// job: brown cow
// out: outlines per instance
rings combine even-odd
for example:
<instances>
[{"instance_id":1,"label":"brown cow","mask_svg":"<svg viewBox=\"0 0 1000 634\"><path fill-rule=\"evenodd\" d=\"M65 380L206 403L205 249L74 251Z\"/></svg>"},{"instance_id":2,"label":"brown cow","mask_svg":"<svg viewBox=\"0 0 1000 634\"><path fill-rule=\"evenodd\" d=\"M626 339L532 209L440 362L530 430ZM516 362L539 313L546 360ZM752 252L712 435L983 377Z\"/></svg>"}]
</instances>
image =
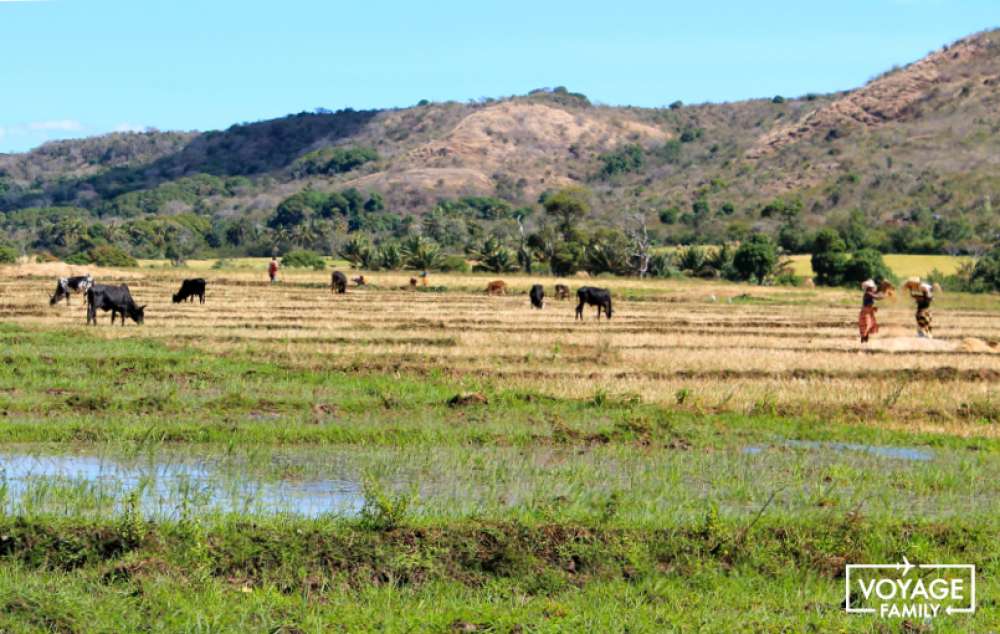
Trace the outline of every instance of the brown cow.
<instances>
[{"instance_id":1,"label":"brown cow","mask_svg":"<svg viewBox=\"0 0 1000 634\"><path fill-rule=\"evenodd\" d=\"M505 295L507 290L507 286L505 282L500 280L495 280L488 284L485 292L489 295Z\"/></svg>"},{"instance_id":2,"label":"brown cow","mask_svg":"<svg viewBox=\"0 0 1000 634\"><path fill-rule=\"evenodd\" d=\"M568 298L570 293L568 286L561 284L555 284L555 297L560 300L564 300Z\"/></svg>"}]
</instances>

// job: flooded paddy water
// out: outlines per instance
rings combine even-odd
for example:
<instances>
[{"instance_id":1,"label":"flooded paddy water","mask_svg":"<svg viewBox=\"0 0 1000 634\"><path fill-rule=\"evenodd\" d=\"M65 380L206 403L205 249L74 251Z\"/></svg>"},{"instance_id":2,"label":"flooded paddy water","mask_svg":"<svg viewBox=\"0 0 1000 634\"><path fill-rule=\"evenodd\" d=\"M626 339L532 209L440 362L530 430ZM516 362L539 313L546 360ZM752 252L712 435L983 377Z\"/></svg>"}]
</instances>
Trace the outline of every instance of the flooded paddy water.
<instances>
[{"instance_id":1,"label":"flooded paddy water","mask_svg":"<svg viewBox=\"0 0 1000 634\"><path fill-rule=\"evenodd\" d=\"M180 449L163 446L136 451L114 446L9 445L0 450L0 508L6 514L103 517L118 515L131 504L150 519L171 520L217 514L351 518L358 515L372 489L410 498L413 516L432 518L479 518L542 517L556 513L584 519L609 516L630 523L672 523L700 518L712 506L727 516L749 516L774 495L768 513L796 515L858 509L867 514L897 517L939 517L1000 512L1000 459L976 452L781 439L770 445L682 450L628 446L517 448L422 447L406 448L312 447L235 450L198 446Z\"/></svg>"}]
</instances>

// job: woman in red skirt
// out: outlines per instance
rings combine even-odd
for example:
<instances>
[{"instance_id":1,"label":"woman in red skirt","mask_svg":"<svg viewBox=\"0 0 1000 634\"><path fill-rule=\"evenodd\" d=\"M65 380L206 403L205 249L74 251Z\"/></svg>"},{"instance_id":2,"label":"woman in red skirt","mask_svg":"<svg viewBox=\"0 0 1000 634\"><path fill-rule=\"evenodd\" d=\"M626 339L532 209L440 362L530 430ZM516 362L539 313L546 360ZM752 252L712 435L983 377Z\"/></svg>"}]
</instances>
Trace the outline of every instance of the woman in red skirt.
<instances>
[{"instance_id":1,"label":"woman in red skirt","mask_svg":"<svg viewBox=\"0 0 1000 634\"><path fill-rule=\"evenodd\" d=\"M861 286L864 292L863 303L859 316L859 330L861 343L867 343L870 335L878 333L878 324L876 318L877 308L874 301L884 299L884 295L878 292L877 286L873 280L870 279L863 282Z\"/></svg>"}]
</instances>

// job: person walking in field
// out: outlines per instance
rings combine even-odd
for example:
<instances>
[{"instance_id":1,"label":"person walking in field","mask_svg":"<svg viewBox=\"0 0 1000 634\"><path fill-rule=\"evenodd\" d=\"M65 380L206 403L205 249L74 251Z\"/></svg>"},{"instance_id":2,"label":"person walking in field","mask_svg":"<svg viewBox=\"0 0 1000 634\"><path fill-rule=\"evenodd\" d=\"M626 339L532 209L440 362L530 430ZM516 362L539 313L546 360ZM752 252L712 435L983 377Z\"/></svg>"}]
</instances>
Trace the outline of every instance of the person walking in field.
<instances>
[{"instance_id":1,"label":"person walking in field","mask_svg":"<svg viewBox=\"0 0 1000 634\"><path fill-rule=\"evenodd\" d=\"M859 325L860 339L861 343L867 343L870 336L878 332L878 325L876 317L877 308L875 305L876 300L884 299L885 295L879 292L876 283L871 278L863 282L861 287L864 292L862 307L859 316Z\"/></svg>"},{"instance_id":2,"label":"person walking in field","mask_svg":"<svg viewBox=\"0 0 1000 634\"><path fill-rule=\"evenodd\" d=\"M916 301L916 311L917 337L933 338L932 329L932 318L930 308L931 303L933 299L933 290L930 284L924 282L910 288L910 296Z\"/></svg>"},{"instance_id":3,"label":"person walking in field","mask_svg":"<svg viewBox=\"0 0 1000 634\"><path fill-rule=\"evenodd\" d=\"M268 273L271 285L275 283L277 279L277 274L279 269L279 265L277 261L276 257L272 257L272 258L268 266Z\"/></svg>"}]
</instances>

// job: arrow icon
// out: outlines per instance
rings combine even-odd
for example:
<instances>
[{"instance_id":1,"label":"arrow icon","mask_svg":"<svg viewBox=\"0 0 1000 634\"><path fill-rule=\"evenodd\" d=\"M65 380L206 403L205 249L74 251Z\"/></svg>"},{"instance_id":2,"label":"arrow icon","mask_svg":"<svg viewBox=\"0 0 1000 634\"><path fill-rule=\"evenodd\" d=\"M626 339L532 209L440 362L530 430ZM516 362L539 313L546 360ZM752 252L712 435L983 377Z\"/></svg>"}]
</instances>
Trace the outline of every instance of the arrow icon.
<instances>
[{"instance_id":1,"label":"arrow icon","mask_svg":"<svg viewBox=\"0 0 1000 634\"><path fill-rule=\"evenodd\" d=\"M902 576L906 576L910 570L912 570L915 566L910 563L904 555L902 564L896 564L896 569L902 569Z\"/></svg>"}]
</instances>

